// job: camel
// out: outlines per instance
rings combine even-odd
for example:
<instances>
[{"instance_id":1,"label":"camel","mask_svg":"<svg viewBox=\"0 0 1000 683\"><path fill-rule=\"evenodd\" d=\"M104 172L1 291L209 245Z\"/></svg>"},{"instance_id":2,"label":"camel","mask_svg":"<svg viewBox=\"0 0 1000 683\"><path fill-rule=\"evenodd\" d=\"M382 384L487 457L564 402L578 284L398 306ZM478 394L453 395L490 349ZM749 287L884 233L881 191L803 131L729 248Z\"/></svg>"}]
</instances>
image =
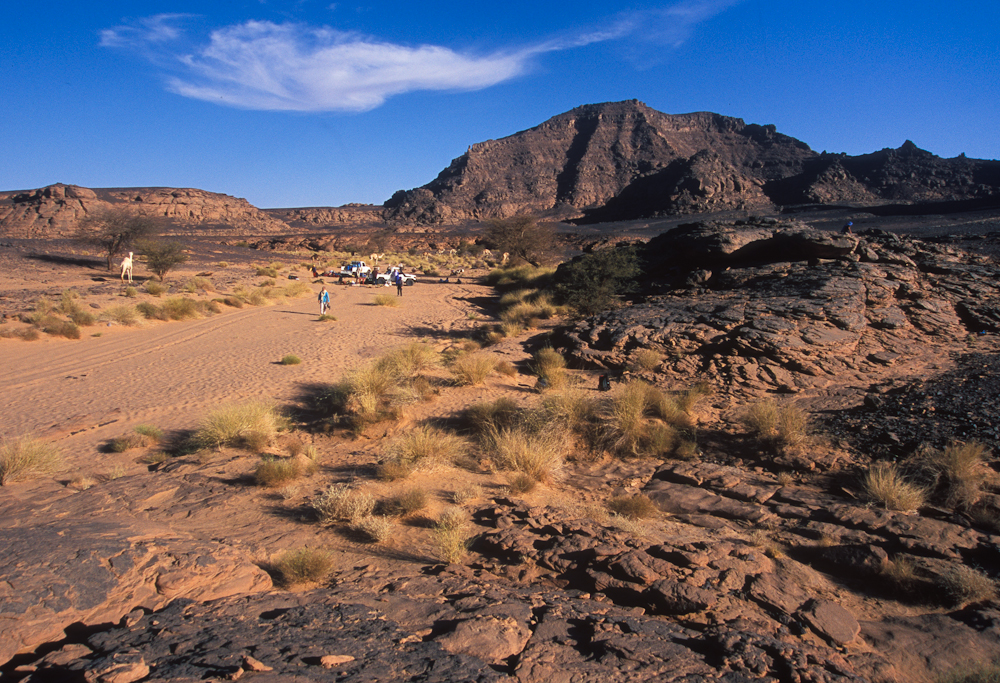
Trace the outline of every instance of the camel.
<instances>
[{"instance_id":1,"label":"camel","mask_svg":"<svg viewBox=\"0 0 1000 683\"><path fill-rule=\"evenodd\" d=\"M502 256L502 260L501 262L502 264L506 264L509 258L509 254L508 252L504 252Z\"/></svg>"},{"instance_id":2,"label":"camel","mask_svg":"<svg viewBox=\"0 0 1000 683\"><path fill-rule=\"evenodd\" d=\"M132 276L133 272L133 252L129 252L127 257L124 258L121 264L121 279L123 283L127 272L129 284L133 282Z\"/></svg>"},{"instance_id":3,"label":"camel","mask_svg":"<svg viewBox=\"0 0 1000 683\"><path fill-rule=\"evenodd\" d=\"M483 259L491 259L493 258L493 254L491 250L489 249L484 249L481 255Z\"/></svg>"}]
</instances>

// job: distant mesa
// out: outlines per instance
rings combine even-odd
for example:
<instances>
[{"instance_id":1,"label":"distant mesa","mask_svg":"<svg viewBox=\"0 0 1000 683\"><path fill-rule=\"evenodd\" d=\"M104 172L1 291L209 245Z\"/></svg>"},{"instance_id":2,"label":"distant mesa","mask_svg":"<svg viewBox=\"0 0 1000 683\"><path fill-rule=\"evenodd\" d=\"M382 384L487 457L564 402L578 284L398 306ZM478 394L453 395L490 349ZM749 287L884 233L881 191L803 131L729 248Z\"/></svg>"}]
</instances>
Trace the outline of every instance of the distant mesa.
<instances>
[{"instance_id":1,"label":"distant mesa","mask_svg":"<svg viewBox=\"0 0 1000 683\"><path fill-rule=\"evenodd\" d=\"M161 218L173 232L214 230L228 234L264 236L317 231L330 228L380 225L403 231L419 226L452 225L528 213L549 220L591 223L716 212L768 213L795 206L840 205L863 207L949 203L957 208L986 208L1000 205L1000 162L959 157L945 160L907 141L900 147L858 156L816 153L806 143L778 132L773 125L746 124L743 120L707 112L670 115L635 101L586 105L556 116L532 128L501 139L475 143L426 186L397 192L382 206L351 204L338 207L259 209L243 199L196 189L150 188L90 189L61 183L31 191L0 193L0 237L64 237L72 234L79 219L96 208L127 203L141 213Z\"/></svg>"}]
</instances>

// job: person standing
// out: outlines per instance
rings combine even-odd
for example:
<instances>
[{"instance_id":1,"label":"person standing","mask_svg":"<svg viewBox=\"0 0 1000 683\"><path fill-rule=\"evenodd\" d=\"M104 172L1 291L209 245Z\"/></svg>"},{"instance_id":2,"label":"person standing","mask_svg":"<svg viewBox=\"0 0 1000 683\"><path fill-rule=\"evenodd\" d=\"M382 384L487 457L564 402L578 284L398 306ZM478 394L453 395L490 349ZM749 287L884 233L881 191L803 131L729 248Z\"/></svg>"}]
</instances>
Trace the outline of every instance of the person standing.
<instances>
[{"instance_id":1,"label":"person standing","mask_svg":"<svg viewBox=\"0 0 1000 683\"><path fill-rule=\"evenodd\" d=\"M329 293L325 286L324 286L319 294L318 299L321 306L321 316L324 315L329 308L329 301L330 303Z\"/></svg>"},{"instance_id":2,"label":"person standing","mask_svg":"<svg viewBox=\"0 0 1000 683\"><path fill-rule=\"evenodd\" d=\"M403 296L403 275L400 269L396 274L395 280L397 289L397 296Z\"/></svg>"}]
</instances>

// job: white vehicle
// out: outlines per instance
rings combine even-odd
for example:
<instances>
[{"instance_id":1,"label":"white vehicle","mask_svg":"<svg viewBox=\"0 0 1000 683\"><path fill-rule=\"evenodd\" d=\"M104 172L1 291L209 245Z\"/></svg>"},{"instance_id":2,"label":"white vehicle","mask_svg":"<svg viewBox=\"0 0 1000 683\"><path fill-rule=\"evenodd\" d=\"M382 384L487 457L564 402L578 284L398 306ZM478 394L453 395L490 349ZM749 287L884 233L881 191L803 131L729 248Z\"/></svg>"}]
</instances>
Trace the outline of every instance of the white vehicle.
<instances>
[{"instance_id":1,"label":"white vehicle","mask_svg":"<svg viewBox=\"0 0 1000 683\"><path fill-rule=\"evenodd\" d=\"M411 286L415 284L416 276L402 272L399 267L394 267L385 273L379 273L376 279L376 284L388 286L396 283L395 282L397 273L402 273L403 281L403 285Z\"/></svg>"},{"instance_id":2,"label":"white vehicle","mask_svg":"<svg viewBox=\"0 0 1000 683\"><path fill-rule=\"evenodd\" d=\"M340 275L355 277L362 275L366 276L370 273L371 269L364 261L354 261L343 265L340 271Z\"/></svg>"}]
</instances>

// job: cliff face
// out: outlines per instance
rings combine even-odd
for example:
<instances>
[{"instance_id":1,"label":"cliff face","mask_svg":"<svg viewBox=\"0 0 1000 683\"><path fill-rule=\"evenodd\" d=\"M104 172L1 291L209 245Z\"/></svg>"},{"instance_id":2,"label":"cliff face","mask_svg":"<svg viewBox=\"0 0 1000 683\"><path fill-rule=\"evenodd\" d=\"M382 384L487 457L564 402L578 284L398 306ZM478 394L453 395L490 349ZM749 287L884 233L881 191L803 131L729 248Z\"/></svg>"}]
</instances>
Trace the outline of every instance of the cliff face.
<instances>
[{"instance_id":1,"label":"cliff face","mask_svg":"<svg viewBox=\"0 0 1000 683\"><path fill-rule=\"evenodd\" d=\"M112 206L128 205L139 214L162 219L164 231L217 230L231 234L254 235L288 232L287 224L266 214L243 199L196 189L150 188L110 189L96 190L70 185L57 184L33 191L0 193L0 236L18 238L53 238L70 237L76 232L78 221L90 213Z\"/></svg>"},{"instance_id":2,"label":"cliff face","mask_svg":"<svg viewBox=\"0 0 1000 683\"><path fill-rule=\"evenodd\" d=\"M561 218L579 218L585 211L598 209L625 193L640 196L657 207L669 207L684 212L743 206L765 206L771 203L761 189L765 182L801 172L805 162L817 157L805 144L775 132L774 128L745 124L742 120L705 112L680 115L666 115L636 101L582 106L515 135L474 145L428 185L408 192L397 192L386 204L387 218L428 223L510 216L519 213L545 214Z\"/></svg>"},{"instance_id":3,"label":"cliff face","mask_svg":"<svg viewBox=\"0 0 1000 683\"><path fill-rule=\"evenodd\" d=\"M398 191L386 204L386 220L427 224L477 220L527 213L555 219L594 222L728 210L767 211L786 205L842 203L867 204L991 200L1000 199L1000 162L961 158L942 159L907 142L899 148L853 157L841 154L816 154L804 143L776 132L774 126L746 125L742 120L705 112L679 115L666 115L636 101L582 106L515 135L474 145L430 183L414 190Z\"/></svg>"}]
</instances>

